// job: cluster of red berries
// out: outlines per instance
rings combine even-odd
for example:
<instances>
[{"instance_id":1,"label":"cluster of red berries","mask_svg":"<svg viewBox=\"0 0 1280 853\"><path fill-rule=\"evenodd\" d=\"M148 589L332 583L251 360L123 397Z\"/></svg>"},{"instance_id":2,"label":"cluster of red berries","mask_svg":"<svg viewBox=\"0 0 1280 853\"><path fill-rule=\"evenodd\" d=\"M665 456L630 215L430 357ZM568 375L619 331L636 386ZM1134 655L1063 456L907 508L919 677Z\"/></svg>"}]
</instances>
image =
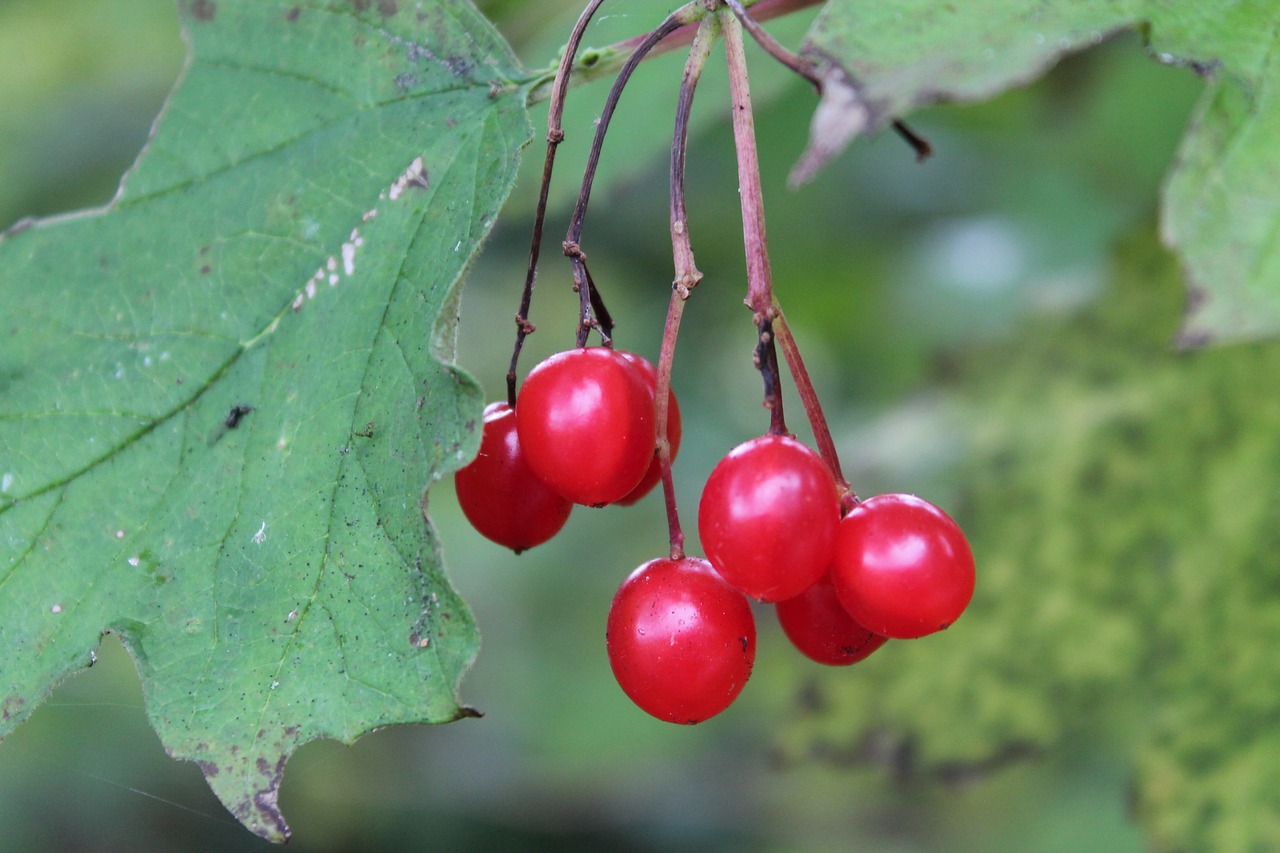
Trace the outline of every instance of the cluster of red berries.
<instances>
[{"instance_id":1,"label":"cluster of red berries","mask_svg":"<svg viewBox=\"0 0 1280 853\"><path fill-rule=\"evenodd\" d=\"M455 483L460 505L472 526L488 539L519 552L546 542L563 527L575 503L598 507L613 504L632 505L654 488L661 476L656 450L655 397L658 374L652 363L637 355L600 346L563 351L543 361L527 376L516 407L494 401L485 408L482 440L477 458L457 473ZM673 393L668 395L667 434L673 458L678 449L681 431L680 413Z\"/></svg>"},{"instance_id":2,"label":"cluster of red berries","mask_svg":"<svg viewBox=\"0 0 1280 853\"><path fill-rule=\"evenodd\" d=\"M959 526L937 507L911 495L885 494L860 502L841 492L829 468L816 453L790 436L770 434L742 443L719 462L706 483L699 506L698 529L707 558L658 558L639 567L619 587L608 616L607 643L611 667L623 691L644 711L669 722L698 723L724 710L743 689L754 664L757 631L749 599L773 604L786 637L807 657L827 665L849 665L865 658L891 638L916 638L948 627L966 607L975 588L973 555ZM530 371L515 407L495 402L486 409L480 455L455 477L459 502L470 522L484 536L518 552L549 540L565 523L573 505L632 504L653 488L661 475L656 447L656 370L646 359L600 346L559 352ZM680 439L680 413L674 395L668 395L666 433L673 458Z\"/></svg>"}]
</instances>

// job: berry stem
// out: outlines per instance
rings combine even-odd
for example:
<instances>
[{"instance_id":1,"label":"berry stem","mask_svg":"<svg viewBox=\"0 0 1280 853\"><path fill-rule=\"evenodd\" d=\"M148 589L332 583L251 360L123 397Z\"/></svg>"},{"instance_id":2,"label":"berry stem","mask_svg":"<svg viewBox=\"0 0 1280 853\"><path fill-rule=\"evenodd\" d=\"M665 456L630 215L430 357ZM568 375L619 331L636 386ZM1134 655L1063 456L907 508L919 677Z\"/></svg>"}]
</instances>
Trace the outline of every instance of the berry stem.
<instances>
[{"instance_id":1,"label":"berry stem","mask_svg":"<svg viewBox=\"0 0 1280 853\"><path fill-rule=\"evenodd\" d=\"M655 389L655 416L657 420L657 435L656 442L661 480L669 530L670 558L674 560L684 558L684 536L678 510L672 470L671 447L667 427L670 383L676 339L685 301L673 288L667 316L657 372L658 376Z\"/></svg>"},{"instance_id":2,"label":"berry stem","mask_svg":"<svg viewBox=\"0 0 1280 853\"><path fill-rule=\"evenodd\" d=\"M697 268L689 236L684 190L689 118L695 91L719 28L716 16L705 16L699 25L686 62L678 99L671 152L670 181L670 226L675 274L657 370L655 401L657 425L657 449L669 529L671 560L684 558L684 536L679 518L671 466L671 449L667 428L670 382L677 338L685 302L703 275Z\"/></svg>"},{"instance_id":3,"label":"berry stem","mask_svg":"<svg viewBox=\"0 0 1280 853\"><path fill-rule=\"evenodd\" d=\"M787 435L786 431L772 324L775 309L765 224L764 211L750 90L741 23L729 10L722 8L718 12L723 29L732 100L732 116L737 162L748 288L746 303L753 313L753 320L758 330L758 341L754 356L755 364L761 372L764 384L764 405L771 413L770 434Z\"/></svg>"},{"instance_id":4,"label":"berry stem","mask_svg":"<svg viewBox=\"0 0 1280 853\"><path fill-rule=\"evenodd\" d=\"M857 497L851 490L848 482L842 472L836 448L816 391L804 363L797 345L781 310L775 303L775 316L773 322L773 330L795 384L797 393L806 411L820 456L831 471L841 495L852 495L853 502L857 503Z\"/></svg>"},{"instance_id":5,"label":"berry stem","mask_svg":"<svg viewBox=\"0 0 1280 853\"><path fill-rule=\"evenodd\" d=\"M769 262L760 176L749 81L741 25L726 9L719 12L723 29L732 100L732 123L735 142L748 283L747 305L758 318L768 317L773 309L771 269Z\"/></svg>"},{"instance_id":6,"label":"berry stem","mask_svg":"<svg viewBox=\"0 0 1280 853\"><path fill-rule=\"evenodd\" d=\"M773 318L765 315L759 322L757 345L752 357L761 373L764 385L764 407L769 409L771 420L768 432L772 435L791 436L785 423L781 390L781 380L776 351Z\"/></svg>"},{"instance_id":7,"label":"berry stem","mask_svg":"<svg viewBox=\"0 0 1280 853\"><path fill-rule=\"evenodd\" d=\"M506 378L508 405L514 408L517 395L516 388L517 366L525 337L536 329L528 318L536 278L550 185L557 149L564 136L562 125L565 99L570 80L573 63L588 23L604 0L591 0L581 14L571 33L553 83L548 114L547 146L538 202L534 222L527 271L518 312L515 319L517 328L515 343Z\"/></svg>"}]
</instances>

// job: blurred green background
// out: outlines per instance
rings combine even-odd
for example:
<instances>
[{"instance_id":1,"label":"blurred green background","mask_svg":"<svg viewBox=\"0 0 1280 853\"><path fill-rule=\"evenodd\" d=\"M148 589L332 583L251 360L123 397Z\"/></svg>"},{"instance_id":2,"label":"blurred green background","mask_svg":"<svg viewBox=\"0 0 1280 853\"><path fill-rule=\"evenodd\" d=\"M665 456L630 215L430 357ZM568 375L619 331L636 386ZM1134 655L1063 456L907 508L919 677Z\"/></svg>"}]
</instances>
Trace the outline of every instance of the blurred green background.
<instances>
[{"instance_id":1,"label":"blurred green background","mask_svg":"<svg viewBox=\"0 0 1280 853\"><path fill-rule=\"evenodd\" d=\"M861 751L818 749L806 715L837 702L820 730L840 729L840 707L827 685L910 667L913 659L888 647L857 668L819 675L787 646L770 612L759 610L761 652L752 682L732 709L705 725L685 729L655 722L628 704L610 676L602 639L612 591L633 567L666 551L665 520L656 496L629 510L579 508L556 540L517 558L469 530L446 481L429 498L455 583L474 608L485 642L463 698L487 713L482 720L377 732L350 748L328 743L307 745L288 764L281 801L298 850L469 850L1020 851L1141 850L1142 833L1125 812L1142 702L1108 701L1031 752L946 773L914 772L868 740ZM1051 337L1075 341L1098 307L1128 315L1152 344L1143 357L1165 366L1181 300L1170 259L1154 245L1159 184L1203 84L1188 71L1155 64L1131 34L1067 60L1036 85L986 104L932 109L910 118L938 153L924 166L892 135L857 143L810 187L788 192L785 175L805 144L813 93L753 49L753 76L775 286L810 365L857 491L917 491L984 529L992 500L965 492L964 441L984 428L950 419L981 371L1031 363L1028 384L1050 389L1076 380L1085 362L1023 355ZM184 57L173 0L0 0L0 223L105 203L142 144ZM145 720L137 677L118 642L106 637L93 669L70 680L0 747L0 847L6 851L267 849L221 809L193 765L170 762ZM673 382L686 420L676 489L692 540L700 485L723 452L767 427L750 356L755 334L748 315L725 75L715 61L696 102L688 186L691 234L705 280L687 306ZM671 276L666 204L666 155L682 57L667 54L642 66L614 122L583 240L625 346L656 358ZM542 157L543 105L520 184L465 288L459 358L495 398L501 394ZM556 251L606 84L596 82L570 96L538 295L523 368L572 343L575 304L567 265ZM577 12L577 2L481 2L531 68L551 63ZM605 8L586 40L603 45L642 32L662 18L666 3L642 0ZM912 644L941 670L967 636L957 629ZM797 46L813 11L769 25L782 41ZM991 411L992 429L1038 429L1032 420L1010 428L1007 410ZM981 589L984 553L1001 543L977 538ZM807 438L797 405L790 426Z\"/></svg>"}]
</instances>

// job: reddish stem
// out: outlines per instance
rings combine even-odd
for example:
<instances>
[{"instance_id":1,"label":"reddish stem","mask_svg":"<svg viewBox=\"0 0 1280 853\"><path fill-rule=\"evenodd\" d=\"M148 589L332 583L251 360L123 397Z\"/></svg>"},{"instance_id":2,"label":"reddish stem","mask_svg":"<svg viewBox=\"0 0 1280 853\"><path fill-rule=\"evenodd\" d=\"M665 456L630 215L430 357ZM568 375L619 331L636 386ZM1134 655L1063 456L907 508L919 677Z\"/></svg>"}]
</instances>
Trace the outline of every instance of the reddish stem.
<instances>
[{"instance_id":1,"label":"reddish stem","mask_svg":"<svg viewBox=\"0 0 1280 853\"><path fill-rule=\"evenodd\" d=\"M775 303L775 316L773 322L773 329L796 387L797 393L807 414L819 453L831 472L841 493L853 495L853 502L858 501L843 474L834 442L817 394L790 329L780 308Z\"/></svg>"},{"instance_id":2,"label":"reddish stem","mask_svg":"<svg viewBox=\"0 0 1280 853\"><path fill-rule=\"evenodd\" d=\"M696 265L688 232L684 187L689 118L696 87L706 63L718 26L715 16L707 16L700 23L685 66L677 107L671 153L670 182L670 225L675 273L657 370L655 401L658 432L657 449L668 521L671 560L684 557L684 536L679 518L671 466L671 450L667 426L670 383L677 337L685 302L703 276Z\"/></svg>"},{"instance_id":3,"label":"reddish stem","mask_svg":"<svg viewBox=\"0 0 1280 853\"><path fill-rule=\"evenodd\" d=\"M732 101L732 119L737 160L748 288L746 303L753 313L753 320L758 330L758 343L755 354L756 366L761 370L765 391L764 404L771 412L770 434L787 434L785 423L775 347L771 325L774 303L752 106L741 24L729 10L721 8L719 15L724 35Z\"/></svg>"},{"instance_id":4,"label":"reddish stem","mask_svg":"<svg viewBox=\"0 0 1280 853\"><path fill-rule=\"evenodd\" d=\"M658 376L655 392L655 414L658 431L656 442L662 486L669 530L670 558L676 561L684 556L684 536L679 517L672 471L671 447L667 429L670 383L675 346L685 301L673 288L666 321L658 367Z\"/></svg>"}]
</instances>

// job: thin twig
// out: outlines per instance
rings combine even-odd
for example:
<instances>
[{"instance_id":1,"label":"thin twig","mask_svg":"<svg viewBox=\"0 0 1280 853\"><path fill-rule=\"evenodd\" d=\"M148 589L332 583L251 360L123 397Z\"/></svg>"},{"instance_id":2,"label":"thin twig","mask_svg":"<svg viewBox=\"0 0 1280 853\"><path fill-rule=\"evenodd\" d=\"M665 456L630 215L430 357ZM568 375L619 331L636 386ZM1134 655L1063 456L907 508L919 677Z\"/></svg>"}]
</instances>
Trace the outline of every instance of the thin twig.
<instances>
[{"instance_id":1,"label":"thin twig","mask_svg":"<svg viewBox=\"0 0 1280 853\"><path fill-rule=\"evenodd\" d=\"M565 98L569 84L573 63L588 23L604 0L591 0L580 16L571 33L554 81L548 116L547 147L538 203L535 215L526 277L516 320L517 334L506 378L508 403L513 408L516 404L516 381L518 362L525 338L535 328L528 319L536 278L551 179L558 145L564 138L562 126Z\"/></svg>"},{"instance_id":2,"label":"thin twig","mask_svg":"<svg viewBox=\"0 0 1280 853\"><path fill-rule=\"evenodd\" d=\"M670 383L677 337L685 302L702 277L694 258L688 230L684 191L686 156L690 113L695 91L719 28L716 16L707 16L700 23L686 62L678 100L671 151L670 184L670 220L675 274L657 370L655 401L657 424L657 450L669 528L670 556L674 560L683 557L684 536L678 515L672 470L671 448L667 427Z\"/></svg>"},{"instance_id":3,"label":"thin twig","mask_svg":"<svg viewBox=\"0 0 1280 853\"><path fill-rule=\"evenodd\" d=\"M591 309L590 293L592 286L587 274L584 254L581 248L580 240L588 204L604 141L611 119L624 89L635 69L644 58L661 40L687 22L681 9L676 11L645 38L629 57L618 74L609 92L597 124L578 198L563 246L565 255L570 259L573 268L574 288L581 296L581 313L577 338L578 346L584 346L591 329L600 327Z\"/></svg>"}]
</instances>

